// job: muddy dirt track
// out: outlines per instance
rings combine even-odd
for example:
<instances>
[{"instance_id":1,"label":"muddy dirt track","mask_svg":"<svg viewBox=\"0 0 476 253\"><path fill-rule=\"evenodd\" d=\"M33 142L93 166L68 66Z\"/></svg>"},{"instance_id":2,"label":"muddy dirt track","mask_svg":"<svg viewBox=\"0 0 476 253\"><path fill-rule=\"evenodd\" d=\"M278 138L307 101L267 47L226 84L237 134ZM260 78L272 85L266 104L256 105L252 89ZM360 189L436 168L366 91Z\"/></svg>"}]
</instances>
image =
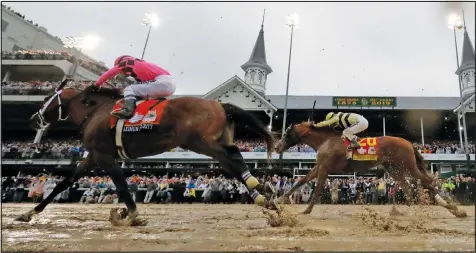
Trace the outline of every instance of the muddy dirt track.
<instances>
[{"instance_id":1,"label":"muddy dirt track","mask_svg":"<svg viewBox=\"0 0 476 253\"><path fill-rule=\"evenodd\" d=\"M298 214L299 224L295 227L271 227L267 224L266 217L258 206L237 204L231 205L178 204L172 205L138 204L141 215L150 221L146 227L112 227L108 221L109 211L114 205L52 204L41 214L34 217L30 224L13 221L15 216L32 208L33 204L2 204L2 249L9 251L107 251L116 250L163 251L184 250L203 251L207 250L218 251L270 251L274 250L291 251L334 250L404 250L426 250L475 251L475 215L474 206L461 207L468 212L469 217L461 219L454 217L443 208L431 206L396 206L403 216L390 216L391 206L317 205L311 215ZM304 205L286 206L289 211L297 212L305 209Z\"/></svg>"}]
</instances>

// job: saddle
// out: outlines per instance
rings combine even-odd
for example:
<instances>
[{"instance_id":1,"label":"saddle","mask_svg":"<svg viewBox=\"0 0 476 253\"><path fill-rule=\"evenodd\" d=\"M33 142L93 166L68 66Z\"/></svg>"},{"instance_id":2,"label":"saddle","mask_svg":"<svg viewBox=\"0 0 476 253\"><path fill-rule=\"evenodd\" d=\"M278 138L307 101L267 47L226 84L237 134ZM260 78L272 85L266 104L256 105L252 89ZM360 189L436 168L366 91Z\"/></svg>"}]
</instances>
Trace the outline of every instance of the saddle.
<instances>
[{"instance_id":1,"label":"saddle","mask_svg":"<svg viewBox=\"0 0 476 253\"><path fill-rule=\"evenodd\" d=\"M378 153L377 155L378 146L378 142L376 137L369 137L367 138L359 138L357 139L359 144L360 144L360 148L350 148L351 143L347 138L343 139L344 144L346 148L346 155L347 159L350 159L360 161L374 161L378 159Z\"/></svg>"},{"instance_id":2,"label":"saddle","mask_svg":"<svg viewBox=\"0 0 476 253\"><path fill-rule=\"evenodd\" d=\"M136 108L134 114L130 119L124 120L124 127L133 126L139 126L145 124L159 125L160 124L163 112L167 105L169 100L162 98L158 99L136 100ZM119 120L117 117L111 115L110 122L111 129L114 128ZM112 111L120 110L123 104L124 100L122 99L117 101Z\"/></svg>"}]
</instances>

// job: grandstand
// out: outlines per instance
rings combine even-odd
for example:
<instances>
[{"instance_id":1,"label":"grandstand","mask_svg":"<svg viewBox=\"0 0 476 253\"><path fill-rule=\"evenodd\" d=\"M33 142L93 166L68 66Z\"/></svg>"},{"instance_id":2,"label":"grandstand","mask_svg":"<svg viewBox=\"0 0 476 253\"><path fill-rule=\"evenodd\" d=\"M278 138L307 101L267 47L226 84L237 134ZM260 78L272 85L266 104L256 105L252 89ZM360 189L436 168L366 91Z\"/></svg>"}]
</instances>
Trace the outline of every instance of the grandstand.
<instances>
[{"instance_id":1,"label":"grandstand","mask_svg":"<svg viewBox=\"0 0 476 253\"><path fill-rule=\"evenodd\" d=\"M48 33L47 29L27 21L20 15L2 6L2 67L1 71L2 83L2 175L16 174L20 170L25 173L45 170L49 172L64 173L74 167L85 151L78 141L80 137L76 127L69 122L56 126L47 132L41 145L30 144L37 134L27 126L28 117L37 111L45 97L66 77L73 78L77 87L83 87L98 78L101 73L107 70L105 65L74 49L65 49L60 39ZM323 119L328 111L357 111L368 119L370 124L366 134L370 136L383 135L399 136L416 143L426 159L431 162L429 170L442 172L467 173L474 170L474 165L467 163L468 159L474 163L475 158L474 135L469 135L469 157L465 154L460 141L461 130L458 125L457 115L452 111L461 104L461 97L367 97L289 96L287 114L287 123ZM235 75L205 94L180 95L199 97L235 104L254 114L274 131L280 131L282 127L285 95L266 95L266 76L273 71L266 61L264 50L264 37L261 29L249 60L241 66L244 72L243 78ZM284 154L283 161L285 168L278 168L278 164L266 165L266 148L257 139L256 135L237 130L238 144L248 165L258 173L269 174L277 173L292 176L302 175L307 169L312 167L316 158L316 153L308 147L304 146L295 147ZM221 170L215 162L205 156L178 149L155 156L120 162L127 173L134 174L137 169L142 172L217 171ZM466 113L467 133L473 133L475 129L474 100L474 88L472 95L473 112ZM126 82L121 78L120 83Z\"/></svg>"}]
</instances>

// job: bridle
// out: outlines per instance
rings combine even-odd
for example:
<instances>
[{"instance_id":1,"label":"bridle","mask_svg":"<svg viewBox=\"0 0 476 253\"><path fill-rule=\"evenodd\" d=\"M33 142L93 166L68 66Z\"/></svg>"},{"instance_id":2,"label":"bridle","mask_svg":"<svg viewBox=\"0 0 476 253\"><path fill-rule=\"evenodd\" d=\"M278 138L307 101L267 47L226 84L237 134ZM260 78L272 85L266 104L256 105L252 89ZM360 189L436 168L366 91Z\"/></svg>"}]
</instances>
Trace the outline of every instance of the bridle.
<instances>
[{"instance_id":1,"label":"bridle","mask_svg":"<svg viewBox=\"0 0 476 253\"><path fill-rule=\"evenodd\" d=\"M40 130L44 130L51 124L45 120L44 114L52 102L56 99L58 100L58 106L57 104L58 110L58 121L64 121L68 119L69 117L67 114L65 118L61 117L63 116L63 108L64 106L62 102L61 96L60 96L64 90L65 89L60 89L55 92L48 101L44 103L43 107L37 112L30 117L32 118L36 116L37 116L40 122L39 121L38 125L40 128Z\"/></svg>"},{"instance_id":2,"label":"bridle","mask_svg":"<svg viewBox=\"0 0 476 253\"><path fill-rule=\"evenodd\" d=\"M293 124L291 124L286 131L287 132L289 130L293 130L286 136L289 136L289 138L298 142L301 142L302 138L312 129L308 128L301 134L298 134L296 130L294 128L295 125Z\"/></svg>"}]
</instances>

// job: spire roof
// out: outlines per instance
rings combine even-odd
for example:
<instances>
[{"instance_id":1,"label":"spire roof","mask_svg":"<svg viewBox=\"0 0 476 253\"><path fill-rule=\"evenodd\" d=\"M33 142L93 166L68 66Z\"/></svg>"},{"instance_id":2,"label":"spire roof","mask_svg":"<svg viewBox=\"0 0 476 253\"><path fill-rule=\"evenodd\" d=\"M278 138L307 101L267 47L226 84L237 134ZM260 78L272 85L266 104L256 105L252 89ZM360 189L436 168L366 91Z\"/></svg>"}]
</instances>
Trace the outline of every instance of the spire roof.
<instances>
[{"instance_id":1,"label":"spire roof","mask_svg":"<svg viewBox=\"0 0 476 253\"><path fill-rule=\"evenodd\" d=\"M474 68L475 60L475 55L474 48L472 44L467 31L465 22L464 18L464 14L463 12L464 28L464 36L462 54L461 64L459 69L461 69L469 66L473 66Z\"/></svg>"},{"instance_id":2,"label":"spire roof","mask_svg":"<svg viewBox=\"0 0 476 253\"><path fill-rule=\"evenodd\" d=\"M464 37L462 55L461 65L460 68L462 68L470 65L474 65L475 61L475 56L474 49L469 37L468 33L465 28L464 35Z\"/></svg>"},{"instance_id":3,"label":"spire roof","mask_svg":"<svg viewBox=\"0 0 476 253\"><path fill-rule=\"evenodd\" d=\"M267 64L266 57L265 45L264 40L264 14L263 17L263 22L262 22L260 31L256 41L251 55L249 59L246 63L241 66L242 69L246 71L247 67L261 67L265 69L269 75L272 71L271 67Z\"/></svg>"}]
</instances>

